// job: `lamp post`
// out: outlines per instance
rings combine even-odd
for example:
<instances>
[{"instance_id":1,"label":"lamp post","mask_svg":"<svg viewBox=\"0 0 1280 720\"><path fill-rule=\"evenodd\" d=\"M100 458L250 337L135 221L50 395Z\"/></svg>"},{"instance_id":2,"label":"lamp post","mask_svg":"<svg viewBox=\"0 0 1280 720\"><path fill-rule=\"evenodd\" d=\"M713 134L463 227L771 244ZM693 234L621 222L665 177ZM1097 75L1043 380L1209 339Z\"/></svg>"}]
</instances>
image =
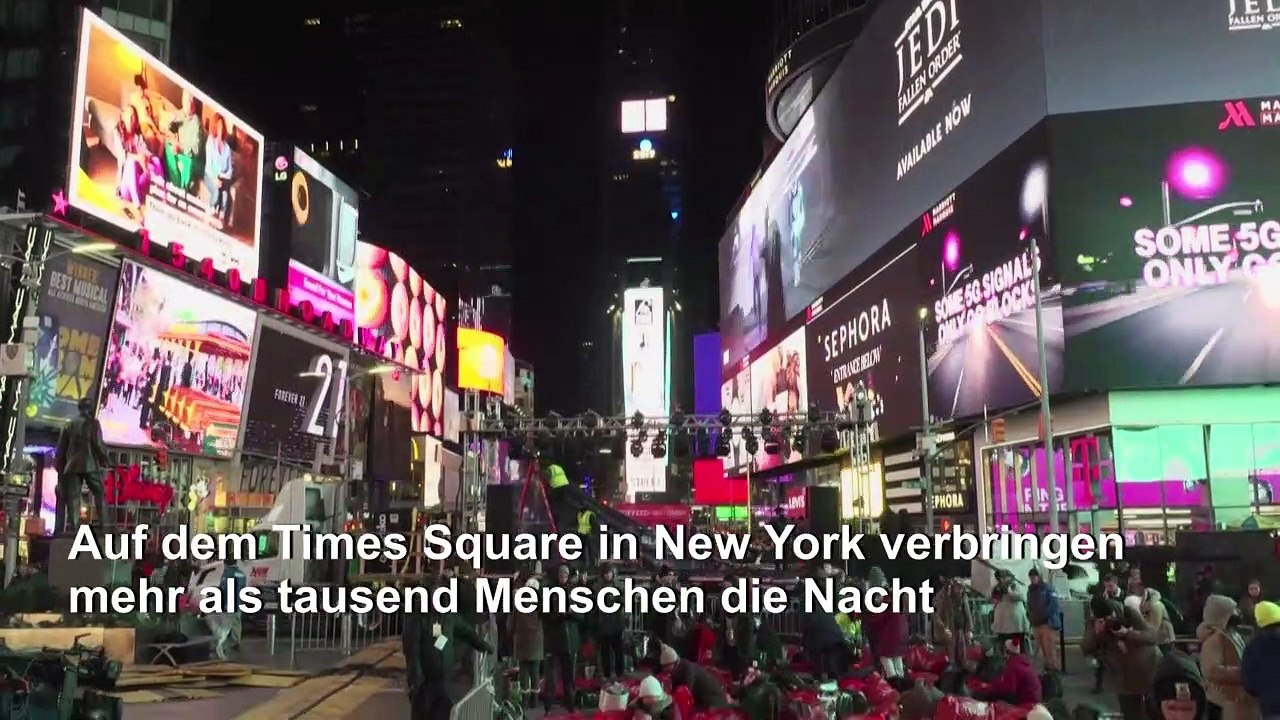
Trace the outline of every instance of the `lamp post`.
<instances>
[{"instance_id":1,"label":"lamp post","mask_svg":"<svg viewBox=\"0 0 1280 720\"><path fill-rule=\"evenodd\" d=\"M925 323L928 317L928 309L920 308L918 317L919 319L918 328L920 372L922 409L921 472L924 494L924 509L927 534L934 534L934 506L932 477L933 445L929 399L926 344L925 337Z\"/></svg>"},{"instance_id":2,"label":"lamp post","mask_svg":"<svg viewBox=\"0 0 1280 720\"><path fill-rule=\"evenodd\" d=\"M26 348L29 360L34 357L39 339L39 318L37 314L45 267L49 262L68 255L81 255L110 252L116 248L115 243L107 242L88 243L49 254L47 239L36 257L24 257L8 254L0 255L0 262L23 264L15 313L21 313L21 342ZM12 444L5 459L6 487L12 486L16 467L22 473L27 472L23 456L27 423L26 408L29 402L30 386L27 376L20 376L14 392L16 402L11 406L14 414ZM16 571L18 540L21 520L17 510L19 503L17 496L7 495L5 499L6 511L5 546L5 585L9 585Z\"/></svg>"},{"instance_id":3,"label":"lamp post","mask_svg":"<svg viewBox=\"0 0 1280 720\"><path fill-rule=\"evenodd\" d=\"M1049 532L1059 532L1059 511L1057 495L1056 459L1054 449L1049 390L1046 344L1042 313L1042 305L1040 275L1040 262L1037 241L1033 234L1030 241L1033 269L1034 318L1036 330L1037 351L1039 358L1040 410L1043 428L1045 455L1048 504Z\"/></svg>"}]
</instances>

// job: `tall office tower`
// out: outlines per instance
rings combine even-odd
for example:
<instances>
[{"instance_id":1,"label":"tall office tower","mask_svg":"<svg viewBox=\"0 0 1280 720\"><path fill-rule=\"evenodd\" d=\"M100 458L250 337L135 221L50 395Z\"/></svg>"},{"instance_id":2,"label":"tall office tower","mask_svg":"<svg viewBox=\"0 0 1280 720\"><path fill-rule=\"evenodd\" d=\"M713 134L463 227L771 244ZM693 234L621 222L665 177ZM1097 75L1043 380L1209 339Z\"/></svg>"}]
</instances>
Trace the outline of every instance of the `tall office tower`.
<instances>
[{"instance_id":1,"label":"tall office tower","mask_svg":"<svg viewBox=\"0 0 1280 720\"><path fill-rule=\"evenodd\" d=\"M679 307L681 239L681 168L684 138L680 98L682 83L680 53L687 31L682 3L675 0L614 0L606 17L601 45L604 113L601 127L603 170L601 201L602 246L601 277L606 278L603 302L622 311L625 290L644 285L664 288L667 308ZM593 343L598 359L591 366L608 371L604 381L610 411L619 412L624 408L626 379L622 372L622 324L616 314L600 340ZM681 358L679 347L670 350Z\"/></svg>"},{"instance_id":2,"label":"tall office tower","mask_svg":"<svg viewBox=\"0 0 1280 720\"><path fill-rule=\"evenodd\" d=\"M50 193L65 186L72 117L73 81L77 56L80 9L85 6L162 61L168 62L172 41L173 0L103 0L95 3L78 0L5 0L0 3L0 207L17 210L20 191L27 209L43 209L48 205Z\"/></svg>"},{"instance_id":3,"label":"tall office tower","mask_svg":"<svg viewBox=\"0 0 1280 720\"><path fill-rule=\"evenodd\" d=\"M359 149L364 156L365 184L371 195L365 233L375 242L398 248L410 263L421 268L450 265L468 268L511 264L511 215L510 166L519 159L512 154L511 99L513 71L502 33L499 1L479 0L471 2L416 2L376 13L365 63L378 71L368 73L364 101L364 126Z\"/></svg>"}]
</instances>

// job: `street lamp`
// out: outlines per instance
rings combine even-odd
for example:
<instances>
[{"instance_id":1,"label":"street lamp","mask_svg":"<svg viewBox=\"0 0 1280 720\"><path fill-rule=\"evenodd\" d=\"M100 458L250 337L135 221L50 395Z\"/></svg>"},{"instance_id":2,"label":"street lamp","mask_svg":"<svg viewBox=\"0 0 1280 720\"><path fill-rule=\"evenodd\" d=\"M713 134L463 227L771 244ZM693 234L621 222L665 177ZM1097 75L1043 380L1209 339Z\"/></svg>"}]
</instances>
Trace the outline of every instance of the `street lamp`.
<instances>
[{"instance_id":1,"label":"street lamp","mask_svg":"<svg viewBox=\"0 0 1280 720\"><path fill-rule=\"evenodd\" d=\"M918 313L919 354L922 410L921 455L921 479L923 484L926 533L932 535L934 531L932 467L933 457L933 443L929 397L925 327L929 314L927 308L921 307Z\"/></svg>"}]
</instances>

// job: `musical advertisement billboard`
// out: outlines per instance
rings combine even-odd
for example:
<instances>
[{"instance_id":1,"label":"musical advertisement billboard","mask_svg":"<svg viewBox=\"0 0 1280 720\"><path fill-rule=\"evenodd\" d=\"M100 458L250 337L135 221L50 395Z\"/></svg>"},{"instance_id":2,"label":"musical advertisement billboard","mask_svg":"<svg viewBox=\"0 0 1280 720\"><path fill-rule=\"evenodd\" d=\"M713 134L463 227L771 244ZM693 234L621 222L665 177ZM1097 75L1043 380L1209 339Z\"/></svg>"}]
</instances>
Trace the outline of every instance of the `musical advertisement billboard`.
<instances>
[{"instance_id":1,"label":"musical advertisement billboard","mask_svg":"<svg viewBox=\"0 0 1280 720\"><path fill-rule=\"evenodd\" d=\"M1268 383L1280 380L1280 170L1272 159L1280 150L1280 100L1264 98L1073 114L1053 118L1055 208L1053 214L1055 239L1071 251L1062 264L1070 388L1080 390Z\"/></svg>"},{"instance_id":2,"label":"musical advertisement billboard","mask_svg":"<svg viewBox=\"0 0 1280 720\"><path fill-rule=\"evenodd\" d=\"M166 246L181 245L188 257L211 260L217 270L236 268L247 279L258 274L262 194L263 136L97 16L84 11L80 32L67 198L72 206L129 232L146 227L151 243Z\"/></svg>"},{"instance_id":3,"label":"musical advertisement billboard","mask_svg":"<svg viewBox=\"0 0 1280 720\"><path fill-rule=\"evenodd\" d=\"M668 410L666 313L663 287L637 287L624 291L621 325L624 396L624 410L628 417L638 412L649 417L665 417ZM645 440L640 457L633 457L629 447L626 453L625 468L628 495L640 492L665 492L667 459L653 457L649 440ZM629 441L638 438L631 432Z\"/></svg>"}]
</instances>

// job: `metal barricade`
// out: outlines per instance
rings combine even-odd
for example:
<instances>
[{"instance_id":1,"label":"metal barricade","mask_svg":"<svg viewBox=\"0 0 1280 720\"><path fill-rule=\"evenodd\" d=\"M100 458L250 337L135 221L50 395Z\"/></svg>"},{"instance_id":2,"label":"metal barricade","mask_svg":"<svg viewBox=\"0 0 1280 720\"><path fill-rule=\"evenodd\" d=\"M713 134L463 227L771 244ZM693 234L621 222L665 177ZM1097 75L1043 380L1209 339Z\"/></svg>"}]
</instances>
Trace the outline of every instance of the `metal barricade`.
<instances>
[{"instance_id":1,"label":"metal barricade","mask_svg":"<svg viewBox=\"0 0 1280 720\"><path fill-rule=\"evenodd\" d=\"M473 688L456 703L449 714L449 720L494 720L496 705L492 679L489 679Z\"/></svg>"},{"instance_id":2,"label":"metal barricade","mask_svg":"<svg viewBox=\"0 0 1280 720\"><path fill-rule=\"evenodd\" d=\"M301 655L308 653L342 655L349 655L361 649L400 635L403 627L403 615L399 613L387 614L375 611L370 613L272 613L267 619L267 642L270 655L274 657L287 653L289 667L297 668Z\"/></svg>"}]
</instances>

